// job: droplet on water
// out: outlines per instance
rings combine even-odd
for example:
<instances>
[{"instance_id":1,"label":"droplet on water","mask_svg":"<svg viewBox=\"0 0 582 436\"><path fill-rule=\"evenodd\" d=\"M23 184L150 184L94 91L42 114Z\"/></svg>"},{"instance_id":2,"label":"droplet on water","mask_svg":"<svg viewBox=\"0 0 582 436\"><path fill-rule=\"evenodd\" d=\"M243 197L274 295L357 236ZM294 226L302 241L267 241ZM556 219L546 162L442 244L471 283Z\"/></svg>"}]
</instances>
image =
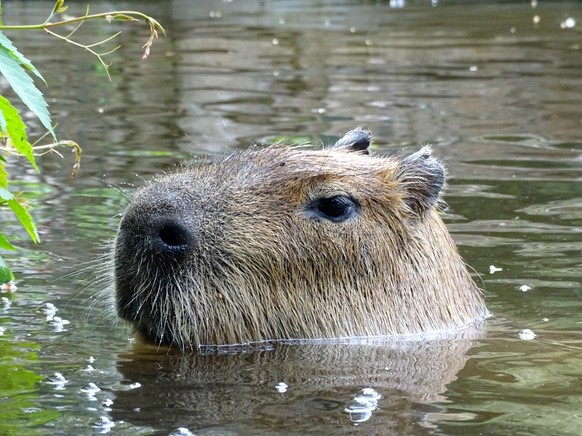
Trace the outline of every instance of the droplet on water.
<instances>
[{"instance_id":1,"label":"droplet on water","mask_svg":"<svg viewBox=\"0 0 582 436\"><path fill-rule=\"evenodd\" d=\"M377 391L372 388L364 388L344 410L350 416L350 420L355 423L359 423L367 421L371 416L373 411L377 409L378 405L378 400L382 397Z\"/></svg>"},{"instance_id":2,"label":"droplet on water","mask_svg":"<svg viewBox=\"0 0 582 436\"><path fill-rule=\"evenodd\" d=\"M560 25L561 28L564 29L570 29L575 27L576 26L576 22L574 18L570 17L569 17L563 21Z\"/></svg>"},{"instance_id":3,"label":"droplet on water","mask_svg":"<svg viewBox=\"0 0 582 436\"><path fill-rule=\"evenodd\" d=\"M525 330L521 330L519 334L519 338L522 340L533 340L536 336L536 334L530 329L523 329Z\"/></svg>"},{"instance_id":4,"label":"droplet on water","mask_svg":"<svg viewBox=\"0 0 582 436\"><path fill-rule=\"evenodd\" d=\"M53 317L58 312L58 308L52 303L49 302L44 304L40 307L39 311L47 316L47 320Z\"/></svg>"},{"instance_id":5,"label":"droplet on water","mask_svg":"<svg viewBox=\"0 0 582 436\"><path fill-rule=\"evenodd\" d=\"M51 325L54 329L55 332L59 332L66 331L63 326L70 324L70 321L67 320L60 317L55 316L50 319L47 320L47 323Z\"/></svg>"},{"instance_id":6,"label":"droplet on water","mask_svg":"<svg viewBox=\"0 0 582 436\"><path fill-rule=\"evenodd\" d=\"M69 380L64 377L61 373L56 372L52 375L48 376L45 380L46 384L55 386L55 389L60 390L64 389L65 384L69 383Z\"/></svg>"},{"instance_id":7,"label":"droplet on water","mask_svg":"<svg viewBox=\"0 0 582 436\"><path fill-rule=\"evenodd\" d=\"M91 382L90 383L80 389L81 392L86 393L90 395L94 395L96 393L101 391L101 390L95 383Z\"/></svg>"},{"instance_id":8,"label":"droplet on water","mask_svg":"<svg viewBox=\"0 0 582 436\"><path fill-rule=\"evenodd\" d=\"M102 416L93 424L93 428L97 429L101 433L107 433L115 426L115 422L108 417L106 416Z\"/></svg>"},{"instance_id":9,"label":"droplet on water","mask_svg":"<svg viewBox=\"0 0 582 436\"><path fill-rule=\"evenodd\" d=\"M529 286L524 284L525 285L520 286L519 289L520 291L525 292L526 292L532 288L530 287Z\"/></svg>"},{"instance_id":10,"label":"droplet on water","mask_svg":"<svg viewBox=\"0 0 582 436\"><path fill-rule=\"evenodd\" d=\"M280 382L275 385L275 389L280 393L284 393L287 391L288 387L288 385L287 384L283 382Z\"/></svg>"},{"instance_id":11,"label":"droplet on water","mask_svg":"<svg viewBox=\"0 0 582 436\"><path fill-rule=\"evenodd\" d=\"M503 270L502 268L499 268L493 265L490 265L489 269L489 273L492 274L499 272Z\"/></svg>"},{"instance_id":12,"label":"droplet on water","mask_svg":"<svg viewBox=\"0 0 582 436\"><path fill-rule=\"evenodd\" d=\"M16 285L13 281L10 281L10 282L2 284L0 284L0 291L3 292L9 292L11 293L16 292L17 288L18 289Z\"/></svg>"},{"instance_id":13,"label":"droplet on water","mask_svg":"<svg viewBox=\"0 0 582 436\"><path fill-rule=\"evenodd\" d=\"M181 427L174 430L170 433L169 432L169 436L194 436L194 433L188 429L184 427Z\"/></svg>"}]
</instances>

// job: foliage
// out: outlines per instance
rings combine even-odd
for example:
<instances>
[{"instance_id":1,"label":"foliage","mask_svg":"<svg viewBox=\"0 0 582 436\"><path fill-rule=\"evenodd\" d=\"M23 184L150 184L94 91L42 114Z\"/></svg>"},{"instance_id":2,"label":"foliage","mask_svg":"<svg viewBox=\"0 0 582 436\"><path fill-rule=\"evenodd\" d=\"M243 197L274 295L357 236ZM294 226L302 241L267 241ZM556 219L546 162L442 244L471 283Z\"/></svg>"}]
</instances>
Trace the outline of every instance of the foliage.
<instances>
[{"instance_id":1,"label":"foliage","mask_svg":"<svg viewBox=\"0 0 582 436\"><path fill-rule=\"evenodd\" d=\"M36 116L55 142L44 145L31 144L26 133L26 126L22 119L18 110L7 98L0 96L0 150L5 156L0 155L0 209L10 209L35 243L40 242L36 226L22 199L22 195L12 193L9 189L9 177L5 166L8 155L24 156L35 170L39 170L34 157L49 152L56 152L57 147L70 146L76 153L76 161L73 168L72 177L76 175L79 167L81 152L79 145L72 141L58 141L53 126L47 104L42 93L35 84L34 77L46 84L41 74L2 31L7 30L41 30L61 40L84 49L97 57L110 78L108 70L110 65L105 62L104 57L118 49L119 45L109 51L97 52L98 48L116 38L121 32L116 33L100 41L87 45L80 43L72 38L82 24L89 20L125 21L134 22L144 20L150 30L150 35L144 46L143 60L149 56L151 47L159 32L165 33L163 27L154 19L140 12L134 11L118 11L90 14L88 6L84 15L77 17L66 17L62 15L69 7L64 4L66 0L56 0L52 11L43 23L32 25L4 25L1 20L2 9L0 1L0 74L5 78L12 89L26 107ZM0 255L0 284L12 281L13 275ZM0 250L14 250L15 248L0 228ZM67 34L61 34L52 29L76 23L75 28ZM60 16L63 20L54 20Z\"/></svg>"}]
</instances>

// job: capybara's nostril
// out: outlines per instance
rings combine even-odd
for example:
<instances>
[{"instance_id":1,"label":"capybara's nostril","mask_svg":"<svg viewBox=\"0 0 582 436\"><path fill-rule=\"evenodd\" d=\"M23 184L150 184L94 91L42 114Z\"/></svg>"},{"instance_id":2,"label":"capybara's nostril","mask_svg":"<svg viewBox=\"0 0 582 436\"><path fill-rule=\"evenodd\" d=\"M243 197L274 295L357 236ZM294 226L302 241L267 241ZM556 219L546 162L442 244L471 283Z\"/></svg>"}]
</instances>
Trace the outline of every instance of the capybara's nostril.
<instances>
[{"instance_id":1,"label":"capybara's nostril","mask_svg":"<svg viewBox=\"0 0 582 436\"><path fill-rule=\"evenodd\" d=\"M192 240L191 232L186 227L179 223L175 222L166 222L160 226L158 235L161 242L166 249L172 251L185 251L190 247Z\"/></svg>"}]
</instances>

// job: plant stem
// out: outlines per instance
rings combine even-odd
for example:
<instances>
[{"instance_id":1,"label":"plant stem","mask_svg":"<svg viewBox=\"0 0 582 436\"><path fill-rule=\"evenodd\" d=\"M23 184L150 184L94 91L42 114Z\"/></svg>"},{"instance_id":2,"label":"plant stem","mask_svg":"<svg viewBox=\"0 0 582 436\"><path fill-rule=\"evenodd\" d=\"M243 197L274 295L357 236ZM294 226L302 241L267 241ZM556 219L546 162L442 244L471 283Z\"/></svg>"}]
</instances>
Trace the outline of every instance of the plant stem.
<instances>
[{"instance_id":1,"label":"plant stem","mask_svg":"<svg viewBox=\"0 0 582 436\"><path fill-rule=\"evenodd\" d=\"M94 14L88 14L78 17L50 23L44 22L46 23L31 25L0 25L0 30L29 30L34 29L38 30L56 27L87 20L102 18L114 20L116 15L123 16L126 21L139 21L136 17L142 18L147 22L153 24L155 28L160 29L165 35L165 31L163 28L157 21L145 14L135 11L113 11Z\"/></svg>"}]
</instances>

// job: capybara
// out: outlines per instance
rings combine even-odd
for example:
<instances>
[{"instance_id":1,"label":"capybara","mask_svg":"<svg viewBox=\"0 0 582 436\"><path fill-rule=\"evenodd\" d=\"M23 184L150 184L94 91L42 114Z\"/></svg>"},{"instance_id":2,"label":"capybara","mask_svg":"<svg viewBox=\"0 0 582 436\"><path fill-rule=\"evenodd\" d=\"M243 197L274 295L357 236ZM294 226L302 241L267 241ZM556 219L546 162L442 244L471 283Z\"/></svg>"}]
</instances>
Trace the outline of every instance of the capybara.
<instances>
[{"instance_id":1,"label":"capybara","mask_svg":"<svg viewBox=\"0 0 582 436\"><path fill-rule=\"evenodd\" d=\"M238 152L216 161L189 164L168 175L158 176L135 193L121 220L114 248L115 295L118 314L132 323L145 341L188 349L208 345L245 344L267 341L329 339L431 333L463 328L488 316L482 295L471 278L437 210L446 172L428 147L406 157L375 157L369 155L370 133L361 129L351 130L332 147L318 150L278 145Z\"/></svg>"}]
</instances>

